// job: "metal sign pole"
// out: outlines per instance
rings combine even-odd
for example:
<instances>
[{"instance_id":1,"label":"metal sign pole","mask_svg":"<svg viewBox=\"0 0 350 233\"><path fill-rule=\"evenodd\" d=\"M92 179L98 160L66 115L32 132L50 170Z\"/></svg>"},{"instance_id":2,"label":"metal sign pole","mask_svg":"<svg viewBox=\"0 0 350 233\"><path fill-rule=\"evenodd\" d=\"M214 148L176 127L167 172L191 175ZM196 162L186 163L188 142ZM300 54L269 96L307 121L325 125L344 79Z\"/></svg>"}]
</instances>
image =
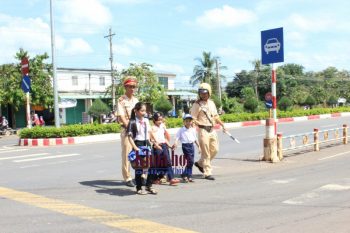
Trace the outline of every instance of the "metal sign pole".
<instances>
[{"instance_id":1,"label":"metal sign pole","mask_svg":"<svg viewBox=\"0 0 350 233\"><path fill-rule=\"evenodd\" d=\"M274 128L275 136L277 133L277 124L276 126L277 118L277 114L276 107L277 105L276 100L277 102L276 95L276 80L277 82L276 75L276 70L274 66L274 63L272 63L272 82L271 86L272 98L272 104L273 104L272 108L274 123Z\"/></svg>"},{"instance_id":2,"label":"metal sign pole","mask_svg":"<svg viewBox=\"0 0 350 233\"><path fill-rule=\"evenodd\" d=\"M28 92L26 92L26 110L27 124L27 128L32 128L32 125L30 113L30 93Z\"/></svg>"}]
</instances>

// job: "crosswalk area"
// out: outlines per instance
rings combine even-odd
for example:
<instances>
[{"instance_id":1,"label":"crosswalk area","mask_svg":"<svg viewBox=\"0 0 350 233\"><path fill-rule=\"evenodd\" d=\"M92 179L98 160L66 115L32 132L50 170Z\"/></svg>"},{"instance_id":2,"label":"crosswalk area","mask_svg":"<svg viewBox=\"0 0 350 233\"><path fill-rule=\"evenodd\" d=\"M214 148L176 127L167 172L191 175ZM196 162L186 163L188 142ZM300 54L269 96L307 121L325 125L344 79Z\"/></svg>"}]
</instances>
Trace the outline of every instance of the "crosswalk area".
<instances>
[{"instance_id":1,"label":"crosswalk area","mask_svg":"<svg viewBox=\"0 0 350 233\"><path fill-rule=\"evenodd\" d=\"M78 153L71 153L63 154L59 153L45 152L33 153L33 151L27 148L19 148L7 146L4 146L0 147L0 163L3 162L22 163L35 161L46 160L57 160L61 158L64 158L76 156L81 155Z\"/></svg>"}]
</instances>

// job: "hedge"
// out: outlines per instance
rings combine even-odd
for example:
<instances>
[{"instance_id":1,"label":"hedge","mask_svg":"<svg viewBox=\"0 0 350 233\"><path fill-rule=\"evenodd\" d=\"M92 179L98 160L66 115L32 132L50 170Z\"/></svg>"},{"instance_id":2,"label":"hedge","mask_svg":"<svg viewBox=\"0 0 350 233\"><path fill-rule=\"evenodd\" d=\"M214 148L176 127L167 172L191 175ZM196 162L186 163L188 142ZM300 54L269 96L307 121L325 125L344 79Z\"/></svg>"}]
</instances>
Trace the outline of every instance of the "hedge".
<instances>
[{"instance_id":1,"label":"hedge","mask_svg":"<svg viewBox=\"0 0 350 233\"><path fill-rule=\"evenodd\" d=\"M43 127L37 126L30 129L26 128L20 130L19 134L20 138L56 138L67 137L82 136L102 134L111 133L119 133L121 130L121 125L114 123L109 124L97 124L71 125L63 126L59 128L51 127ZM350 112L350 107L340 107L336 108L317 108L306 110L278 111L277 114L278 118L296 117L313 115L328 114L343 112ZM269 112L259 112L257 113L249 113L227 114L221 115L222 121L227 123L231 122L252 121L257 120L261 120L265 119L269 117ZM183 126L183 120L180 118L165 118L167 128L175 128Z\"/></svg>"},{"instance_id":2,"label":"hedge","mask_svg":"<svg viewBox=\"0 0 350 233\"><path fill-rule=\"evenodd\" d=\"M36 126L30 129L26 128L20 130L19 135L20 138L54 138L69 137L82 136L102 134L113 133L119 133L121 130L120 124L112 123L110 124L86 124L82 125L80 124L63 126L59 128L51 127L48 126L44 127Z\"/></svg>"}]
</instances>

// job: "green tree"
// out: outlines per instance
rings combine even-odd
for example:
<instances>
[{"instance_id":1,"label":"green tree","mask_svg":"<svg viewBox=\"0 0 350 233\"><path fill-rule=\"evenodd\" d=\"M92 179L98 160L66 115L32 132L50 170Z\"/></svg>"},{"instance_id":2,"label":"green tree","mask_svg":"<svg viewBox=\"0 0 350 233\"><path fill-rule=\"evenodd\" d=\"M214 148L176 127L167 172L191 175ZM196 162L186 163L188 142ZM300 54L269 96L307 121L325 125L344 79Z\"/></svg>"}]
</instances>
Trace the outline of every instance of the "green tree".
<instances>
[{"instance_id":1,"label":"green tree","mask_svg":"<svg viewBox=\"0 0 350 233\"><path fill-rule=\"evenodd\" d=\"M100 122L101 118L100 119L101 114L107 114L110 110L108 106L100 99L96 99L92 104L88 111L88 115L89 114L98 119L98 122Z\"/></svg>"},{"instance_id":2,"label":"green tree","mask_svg":"<svg viewBox=\"0 0 350 233\"><path fill-rule=\"evenodd\" d=\"M227 69L227 67L226 66L222 66L219 61L219 57L215 56L213 58L210 52L205 52L205 50L202 54L202 58L195 58L195 60L199 62L199 65L195 65L194 69L193 70L193 74L190 78L190 84L195 85L204 82L209 83L212 87L213 93L217 95L218 95L219 84L218 81L218 75L219 74L221 80L225 80L226 78L220 71ZM218 69L219 73L218 73L217 72L217 66L218 64Z\"/></svg>"},{"instance_id":3,"label":"green tree","mask_svg":"<svg viewBox=\"0 0 350 233\"><path fill-rule=\"evenodd\" d=\"M166 96L161 96L160 99L157 100L154 105L155 110L158 111L162 112L164 115L165 116L169 115L167 114L173 107L171 103L169 101Z\"/></svg>"},{"instance_id":4,"label":"green tree","mask_svg":"<svg viewBox=\"0 0 350 233\"><path fill-rule=\"evenodd\" d=\"M213 57L211 56L211 52L205 52L205 50L202 54L202 58L196 58L194 59L200 63L199 65L195 65L193 72L193 74L190 78L190 84L195 85L199 83L205 82L211 84L213 84L211 82L215 76L215 72L214 70L217 57Z\"/></svg>"},{"instance_id":5,"label":"green tree","mask_svg":"<svg viewBox=\"0 0 350 233\"><path fill-rule=\"evenodd\" d=\"M27 57L29 60L29 75L31 79L30 101L32 105L39 105L48 108L53 106L53 93L51 77L52 71L52 67L50 64L46 64L45 61L49 56L45 53L40 55L36 55L34 58L30 58L27 51L25 51L21 48L16 54L14 58L18 59L18 63L0 65L0 105L9 105L12 109L12 117L13 127L16 127L15 116L16 113L20 107L25 105L26 98L24 93L21 88L22 75L21 72L21 67L20 63L23 57Z\"/></svg>"},{"instance_id":6,"label":"green tree","mask_svg":"<svg viewBox=\"0 0 350 233\"><path fill-rule=\"evenodd\" d=\"M146 63L136 64L131 62L129 68L122 70L122 76L124 77L129 75L137 77L138 82L138 86L139 86L137 95L140 101L150 103L157 101L161 96L164 96L164 91L163 87L159 84L157 76L155 72L151 70L152 65ZM120 91L123 88L122 84L124 79L121 79L121 83L117 86Z\"/></svg>"},{"instance_id":7,"label":"green tree","mask_svg":"<svg viewBox=\"0 0 350 233\"><path fill-rule=\"evenodd\" d=\"M40 105L45 107L49 107L53 105L53 92L51 79L52 69L51 65L43 62L50 57L46 54L38 55L30 59L28 53L22 49L16 53L16 58L20 61L16 64L5 64L0 66L0 77L1 75L0 84L3 87L5 88L0 91L0 96L1 104L5 105L8 104L10 105L17 111L20 106L25 104L25 95L21 88L21 84L22 78L20 62L24 56L29 58L29 68L30 67L29 75L31 79L31 105Z\"/></svg>"},{"instance_id":8,"label":"green tree","mask_svg":"<svg viewBox=\"0 0 350 233\"><path fill-rule=\"evenodd\" d=\"M243 104L240 103L238 98L230 98L225 95L222 102L223 104L223 110L227 113L240 113L244 112Z\"/></svg>"},{"instance_id":9,"label":"green tree","mask_svg":"<svg viewBox=\"0 0 350 233\"><path fill-rule=\"evenodd\" d=\"M254 97L249 97L245 100L244 104L244 108L248 111L253 113L257 111L259 104L258 100L253 96Z\"/></svg>"},{"instance_id":10,"label":"green tree","mask_svg":"<svg viewBox=\"0 0 350 233\"><path fill-rule=\"evenodd\" d=\"M331 96L330 96L327 102L328 105L332 107L334 107L338 102L337 98L333 95Z\"/></svg>"},{"instance_id":11,"label":"green tree","mask_svg":"<svg viewBox=\"0 0 350 233\"><path fill-rule=\"evenodd\" d=\"M312 105L313 107L316 103L315 97L314 99L310 94L306 99L305 102L305 104L310 106L312 109Z\"/></svg>"},{"instance_id":12,"label":"green tree","mask_svg":"<svg viewBox=\"0 0 350 233\"><path fill-rule=\"evenodd\" d=\"M293 104L292 102L288 97L284 96L278 101L278 105L279 109L284 110L282 111L286 111L286 110L290 109L290 106L291 108Z\"/></svg>"}]
</instances>

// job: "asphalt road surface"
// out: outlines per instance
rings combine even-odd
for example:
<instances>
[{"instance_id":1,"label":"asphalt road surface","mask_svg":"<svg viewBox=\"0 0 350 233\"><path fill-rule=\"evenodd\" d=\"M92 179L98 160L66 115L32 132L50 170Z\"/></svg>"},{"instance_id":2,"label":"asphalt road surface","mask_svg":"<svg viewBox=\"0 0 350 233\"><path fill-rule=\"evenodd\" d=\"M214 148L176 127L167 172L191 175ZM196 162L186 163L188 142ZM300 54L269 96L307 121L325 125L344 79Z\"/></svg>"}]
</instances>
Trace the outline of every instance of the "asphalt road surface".
<instances>
[{"instance_id":1,"label":"asphalt road surface","mask_svg":"<svg viewBox=\"0 0 350 233\"><path fill-rule=\"evenodd\" d=\"M186 184L182 183L175 187L167 185L155 185L159 195L136 196L133 188L126 187L122 181L120 169L120 152L119 141L78 145L47 147L17 147L17 140L14 136L0 139L0 233L74 232L209 232L316 232L350 232L349 218L350 214L350 145L341 145L323 146L319 152L313 152L309 149L300 152L296 151L287 153L283 161L275 164L261 161L265 128L259 126L233 129L229 131L242 142L236 145L227 135L219 132L220 144L220 152L213 162L215 181L204 180L198 170L194 168L195 183ZM329 119L279 124L278 131L288 135L314 131L313 128L326 129L338 127L349 122L350 118L345 117ZM181 154L178 149L175 154Z\"/></svg>"}]
</instances>

